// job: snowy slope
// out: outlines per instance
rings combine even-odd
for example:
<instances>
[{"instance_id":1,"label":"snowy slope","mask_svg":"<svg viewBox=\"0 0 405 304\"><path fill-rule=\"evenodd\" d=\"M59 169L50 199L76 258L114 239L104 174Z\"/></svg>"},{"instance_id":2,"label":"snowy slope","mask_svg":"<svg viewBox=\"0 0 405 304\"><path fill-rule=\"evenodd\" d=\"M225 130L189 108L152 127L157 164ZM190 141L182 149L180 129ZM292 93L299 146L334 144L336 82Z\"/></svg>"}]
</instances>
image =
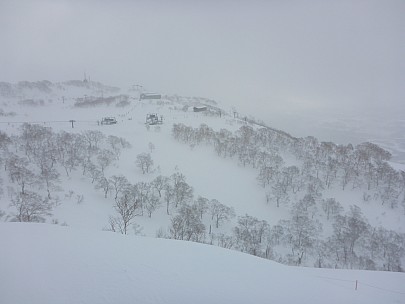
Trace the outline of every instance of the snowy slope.
<instances>
[{"instance_id":1,"label":"snowy slope","mask_svg":"<svg viewBox=\"0 0 405 304\"><path fill-rule=\"evenodd\" d=\"M238 215L247 214L268 220L274 224L281 215L285 214L287 210L278 210L271 212L269 206L265 204L265 194L256 181L257 170L241 167L231 160L219 158L211 148L197 148L193 150L186 145L180 144L172 138L171 130L174 123L182 123L196 128L204 122L215 130L223 128L234 131L244 125L228 116L211 117L198 113L180 111L182 105L169 102L163 105L148 101L138 101L138 92L131 92L131 105L124 108L112 106L102 106L94 108L79 108L72 106L77 98L96 93L82 89L78 91L67 88L64 92L65 100L63 104L60 97L42 107L32 107L8 104L7 108L17 113L16 117L5 117L1 120L11 122L0 126L8 134L17 134L21 123L13 122L42 122L43 126L51 127L55 132L62 131L79 133L88 130L101 130L104 134L123 137L131 143L132 149L124 150L118 165L107 168L105 175L123 174L130 182L149 181L159 175L169 176L175 172L182 172L186 177L188 182L195 190L195 198L199 195L212 199L217 199L225 205L234 207ZM93 189L93 185L78 172L74 172L67 180L62 174L64 193L59 194L62 201L59 207L54 210L54 218L63 223L88 229L102 229L108 222L108 216L114 213L113 206L114 198L105 199L102 193ZM148 143L153 143L156 148L152 154L156 171L148 175L143 175L135 165L136 154L149 152ZM152 237L160 226L166 228L168 220L162 208L160 217L151 224L148 218L139 218L138 222L145 228L143 232ZM145 118L148 113L157 113L164 116L164 124L157 129L153 127L148 131L145 127ZM75 204L73 200L65 199L64 194L71 190L78 195L83 194L85 199L82 205ZM119 124L108 126L98 126L98 120L105 116L116 116ZM76 120L73 130L69 122L71 119ZM7 208L6 202L3 202L3 210ZM215 171L215 179L211 177Z\"/></svg>"},{"instance_id":2,"label":"snowy slope","mask_svg":"<svg viewBox=\"0 0 405 304\"><path fill-rule=\"evenodd\" d=\"M120 235L107 232L90 232L55 225L3 223L0 227L0 238L2 245L0 252L0 292L2 304L49 303L177 303L306 303L355 304L405 303L405 275L401 273L393 273L343 270L339 271L302 268L284 266L271 261L207 245L169 240ZM358 280L358 291L355 290L355 280Z\"/></svg>"},{"instance_id":3,"label":"snowy slope","mask_svg":"<svg viewBox=\"0 0 405 304\"><path fill-rule=\"evenodd\" d=\"M101 130L104 134L122 137L132 143L132 149L123 151L120 161L114 166L107 168L105 175L109 177L115 174L123 174L130 182L149 181L159 175L169 176L175 172L182 172L186 177L188 182L195 190L195 198L199 195L212 199L217 199L225 205L234 207L237 215L247 214L266 220L272 225L288 215L288 207L275 208L274 204L266 204L264 190L256 180L258 170L248 167L242 167L234 160L221 158L217 156L211 147L196 147L192 149L188 146L175 141L172 137L171 131L174 123L181 123L195 128L204 123L217 131L223 128L234 132L243 125L243 121L233 118L231 113L218 117L211 117L198 113L180 111L184 103L192 104L199 98L178 98L164 99L162 103L147 100L139 101L137 91L128 91L114 92L129 94L131 104L125 107L107 106L84 108L73 107L76 100L88 96L101 97L100 88L101 84L82 86L71 86L66 83L47 85L53 89L52 93L35 90L30 86L23 86L18 92L26 97L32 94L36 97L48 101L42 106L33 107L19 104L17 100L3 102L3 110L15 112L16 116L2 118L1 130L9 134L17 134L22 122L38 122L47 127L51 127L54 132L63 131L80 133L86 130ZM76 224L88 229L102 229L107 223L108 216L113 213L112 206L114 202L111 198L105 199L101 193L93 189L93 185L78 172L63 181L64 194L60 193L62 201L59 208L54 210L54 218L70 225ZM362 203L362 192L349 190L345 192L331 191L324 197L336 197L346 209L351 204L359 204L373 226L382 226L405 233L404 214L388 208ZM152 154L156 169L152 174L144 175L136 168L135 161L137 153L149 152L148 143L153 143L155 148ZM165 228L168 219L162 216L151 225L149 219L139 218L140 224L145 227L144 232L152 237L160 226ZM148 113L157 113L164 116L164 124L158 127L145 128L145 118ZM63 195L72 190L77 195L84 195L86 205L78 206L70 200L65 200ZM118 125L104 126L97 125L103 116L116 116ZM73 130L69 120L75 120ZM7 202L3 202L3 210L7 208ZM110 87L106 86L105 92Z\"/></svg>"},{"instance_id":4,"label":"snowy slope","mask_svg":"<svg viewBox=\"0 0 405 304\"><path fill-rule=\"evenodd\" d=\"M139 102L139 92L133 91L111 92L111 96L124 93L129 95L130 104L124 107L102 105L95 107L75 107L74 103L81 98L108 96L108 87L92 86L74 86L63 83L50 86L53 92L42 91L35 87L25 85L13 95L1 100L1 107L6 112L15 112L15 116L1 116L1 130L10 135L18 134L22 122L35 122L47 127L51 127L54 132L62 131L80 133L89 130L98 130L107 135L113 135L125 138L132 145L131 149L123 150L119 161L105 170L106 178L122 173L133 184L142 181L149 182L159 175L168 176L178 171L184 174L188 183L194 188L194 198L199 195L212 199L216 199L227 206L234 207L237 216L248 214L275 226L280 219L288 219L291 206L281 205L278 209L273 202L266 203L265 197L266 191L256 180L258 173L257 169L242 166L234 159L218 157L212 147L201 146L191 147L173 140L172 127L174 123L182 123L188 126L197 127L203 123L217 131L224 128L234 132L245 123L233 118L233 114L212 117L189 111L181 111L184 104L198 104L199 99L193 98L165 97L162 102L144 100ZM99 231L108 226L109 216L114 215L114 198L110 193L106 199L101 191L95 189L89 178L82 175L79 168L68 176L60 169L62 190L56 193L60 198L59 205L52 210L53 215L47 218L48 223L53 220L83 231ZM324 197L336 197L347 211L352 204L358 204L373 227L381 226L400 232L405 232L405 214L397 209L391 209L376 202L363 202L361 191L348 189L344 192L333 189L324 193ZM143 227L142 233L148 236L154 236L160 227L166 232L175 209L169 217L163 206L150 217L136 217L135 222ZM135 164L136 154L150 151L154 162L154 171L150 174L142 174ZM7 186L16 186L11 184L3 171L3 194L0 198L0 211L5 211L7 216L16 210L9 206L10 200L7 194ZM157 113L164 116L164 124L158 127L145 128L145 118L148 113ZM213 233L224 233L230 235L237 221L236 217L218 229L212 224ZM118 125L102 126L97 123L103 116L116 116ZM31 97L35 100L45 100L43 105L32 106L18 102ZM204 220L207 230L212 221L206 213ZM76 196L83 195L84 201L77 205ZM151 152L148 146L151 142L156 148ZM305 265L310 266L315 265L310 259ZM325 231L331 224L324 221ZM75 120L73 129L69 120ZM6 215L1 220L9 220Z\"/></svg>"}]
</instances>

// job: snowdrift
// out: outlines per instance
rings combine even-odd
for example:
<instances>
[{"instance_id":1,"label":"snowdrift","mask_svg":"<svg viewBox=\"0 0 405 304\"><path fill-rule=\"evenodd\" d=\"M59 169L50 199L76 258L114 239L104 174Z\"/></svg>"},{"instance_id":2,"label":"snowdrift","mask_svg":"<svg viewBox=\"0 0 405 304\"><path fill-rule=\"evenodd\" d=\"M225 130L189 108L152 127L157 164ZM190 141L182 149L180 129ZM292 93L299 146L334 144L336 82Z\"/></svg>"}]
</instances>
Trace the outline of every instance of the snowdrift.
<instances>
[{"instance_id":1,"label":"snowdrift","mask_svg":"<svg viewBox=\"0 0 405 304\"><path fill-rule=\"evenodd\" d=\"M41 224L1 223L0 228L0 238L2 245L0 252L0 299L2 304L39 303L234 303L365 303L405 303L405 274L380 272L300 268L281 265L271 261L212 246L171 240L121 235L108 232L83 231L61 226ZM356 279L359 287L354 290Z\"/></svg>"}]
</instances>

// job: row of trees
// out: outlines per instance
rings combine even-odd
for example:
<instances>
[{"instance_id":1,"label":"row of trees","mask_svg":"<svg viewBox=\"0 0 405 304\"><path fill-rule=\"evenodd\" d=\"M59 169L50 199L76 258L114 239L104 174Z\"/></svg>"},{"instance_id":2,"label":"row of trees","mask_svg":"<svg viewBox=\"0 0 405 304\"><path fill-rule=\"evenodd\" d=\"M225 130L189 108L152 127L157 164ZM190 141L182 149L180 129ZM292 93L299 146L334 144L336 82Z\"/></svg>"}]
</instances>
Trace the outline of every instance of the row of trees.
<instances>
[{"instance_id":1,"label":"row of trees","mask_svg":"<svg viewBox=\"0 0 405 304\"><path fill-rule=\"evenodd\" d=\"M234 248L248 253L297 265L312 263L319 267L378 269L397 271L402 271L401 260L404 255L404 236L391 230L371 227L363 216L359 207L352 205L346 214L343 207L335 198L323 198L324 191L332 189L343 191L349 188L354 191L363 191L363 201L374 200L395 209L401 202L405 210L404 184L405 174L392 168L388 161L391 156L388 152L372 143L364 143L354 147L350 145L345 146L332 143L320 143L313 137L298 139L281 132L268 128L254 129L248 126L243 126L235 133L222 129L217 132L203 124L198 128L189 127L182 124L174 124L172 131L173 137L177 140L191 145L202 144L211 145L219 156L236 158L241 166L253 166L258 170L257 181L265 189L267 202L279 207L282 205L290 210L290 217L271 227L265 222L247 215L239 218L232 235L219 234L215 236L209 235L210 241L227 248ZM390 236L383 247L376 245L377 233ZM287 165L281 155L282 152L293 165ZM289 248L289 253L285 254L285 248Z\"/></svg>"},{"instance_id":2,"label":"row of trees","mask_svg":"<svg viewBox=\"0 0 405 304\"><path fill-rule=\"evenodd\" d=\"M295 208L289 219L279 221L276 225L272 226L266 221L249 215L239 216L231 234L226 234L219 232L207 231L206 226L199 215L198 205L196 201L193 205L183 205L171 219L171 223L166 233L160 229L156 237L162 237L213 244L224 248L233 249L257 256L278 261L290 265L312 265L316 267L359 269L394 271L400 272L404 271L401 261L405 255L405 235L380 227L372 228L357 206L351 206L348 212L336 215L331 226L332 234L325 239L321 237L323 228L320 222L311 218L308 212L298 212ZM227 220L235 215L231 212L227 213Z\"/></svg>"},{"instance_id":3,"label":"row of trees","mask_svg":"<svg viewBox=\"0 0 405 304\"><path fill-rule=\"evenodd\" d=\"M146 214L149 218L157 210L164 207L167 214L172 216L171 221L171 236L176 239L182 239L196 241L201 241L200 234L205 232L205 228L194 236L194 227L202 227L202 221L205 214L209 214L213 224L217 229L226 221L235 216L234 210L215 199L209 200L199 196L194 202L194 189L187 183L184 174L177 172L168 177L159 175L149 183L145 182L139 182L135 184L131 184L124 175L115 175L108 179L100 179L96 182L95 187L104 191L105 197L109 196L113 197L115 202L114 207L116 211L116 215L110 218L110 230L122 233L127 234L130 226L134 223L136 216L142 216Z\"/></svg>"},{"instance_id":4,"label":"row of trees","mask_svg":"<svg viewBox=\"0 0 405 304\"><path fill-rule=\"evenodd\" d=\"M187 183L185 176L177 172L169 177L158 176L150 182L139 182L132 185L124 175L105 176L106 168L119 159L121 149L130 147L125 140L112 136L108 137L97 131L88 131L78 134L64 132L54 133L48 128L36 125L23 125L20 135L10 137L0 132L1 163L4 167L8 179L15 189L8 190L13 208L12 221L44 221L51 213L57 201L55 194L60 188L60 172L70 175L73 170L78 170L92 182L95 188L101 190L106 198L112 198L115 214L109 218L109 229L126 235L135 224L137 216L151 216L162 207L170 218L170 224L167 231L160 230L159 235L175 239L209 243L290 264L323 267L377 269L402 272L401 260L405 254L404 236L381 227L375 228L370 226L358 207L352 206L347 213L341 204L333 198L324 199L321 194L327 186L322 178L321 172L311 171L305 157L297 159L301 165L285 166L279 152L283 150L293 155L291 143L295 140L276 135L271 146L265 148L261 147L254 166L260 171L258 181L268 192L267 199L279 206L283 204L289 208L290 216L272 226L267 222L248 215L238 217L233 228L228 224L236 215L233 209L216 200L199 197L195 198L192 186ZM220 136L222 141L233 137L232 149L221 150L228 157L237 157L241 165L253 165L251 158L260 145L255 148L243 148L244 154L237 148L241 143L249 145L257 132L243 127L235 135L226 130L215 132L203 125L198 130L174 125L173 131L181 141L186 136L188 143L203 142L217 146L215 136ZM144 174L151 172L154 163L148 153L137 155L137 165ZM388 182L385 177L377 179L380 185ZM223 233L231 228L232 234ZM376 156L384 153L376 151ZM338 184L331 183L330 188ZM297 197L290 194L302 194ZM311 147L316 144L307 144Z\"/></svg>"},{"instance_id":5,"label":"row of trees","mask_svg":"<svg viewBox=\"0 0 405 304\"><path fill-rule=\"evenodd\" d=\"M122 149L129 148L130 144L125 139L111 135L107 136L100 132L91 130L80 133L70 133L63 131L56 133L50 128L39 125L26 123L21 126L19 134L10 136L0 132L0 162L3 166L6 177L11 184L8 192L11 202L10 207L14 208L15 212L11 214L11 220L20 221L44 221L46 216L50 215L53 208L58 201L56 193L62 189L60 185L60 172L64 171L68 177L73 170L81 170L83 175L90 178L92 182L103 180L105 169L119 159Z\"/></svg>"},{"instance_id":6,"label":"row of trees","mask_svg":"<svg viewBox=\"0 0 405 304\"><path fill-rule=\"evenodd\" d=\"M198 129L181 124L173 124L172 135L177 140L192 145L205 143L212 146L219 156L236 158L242 166L251 166L258 170L257 181L266 189L268 200L275 201L278 207L283 203L290 203L290 197L298 193L304 196L309 187L321 194L326 190L333 189L362 191L364 201L374 200L393 209L402 206L405 213L405 172L395 170L389 163L391 154L377 145L368 142L360 144L355 147L351 145L339 145L329 142L319 142L315 137L295 138L281 132L265 127L257 129L244 125L237 132L233 133L225 129L215 131L203 123ZM295 158L292 165L287 165L281 154L281 152L289 158Z\"/></svg>"}]
</instances>

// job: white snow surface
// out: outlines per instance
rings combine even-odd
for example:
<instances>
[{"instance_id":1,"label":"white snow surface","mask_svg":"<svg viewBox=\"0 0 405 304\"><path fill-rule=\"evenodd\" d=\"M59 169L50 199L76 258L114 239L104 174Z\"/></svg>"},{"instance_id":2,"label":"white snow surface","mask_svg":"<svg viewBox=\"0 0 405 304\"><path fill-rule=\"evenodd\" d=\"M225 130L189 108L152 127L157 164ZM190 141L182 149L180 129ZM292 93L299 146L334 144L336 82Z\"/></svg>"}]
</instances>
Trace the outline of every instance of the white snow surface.
<instances>
[{"instance_id":1,"label":"white snow surface","mask_svg":"<svg viewBox=\"0 0 405 304\"><path fill-rule=\"evenodd\" d=\"M55 194L59 196L60 202L47 222L67 223L69 227L45 224L0 223L0 304L41 303L291 303L405 303L405 274L367 271L320 269L284 266L271 261L212 246L171 240L122 235L101 231L108 223L108 217L114 214L114 201L110 194L107 198L78 170L67 177L61 172L63 190ZM268 221L271 225L288 216L288 207L265 203L265 190L256 182L257 170L239 165L235 160L219 158L211 147L199 146L194 148L177 142L171 136L172 123L181 123L195 127L204 122L215 130L226 128L233 132L241 126L241 122L232 118L231 112L221 117L208 117L202 114L175 110L174 106L181 108L179 104L138 101L136 93L131 93L131 103L128 107L103 106L92 108L72 107L76 97L96 95L84 89L66 88L50 97L42 93L23 92L24 98L35 97L45 99L45 106L33 107L19 104L16 99L2 100L1 107L6 112L15 112L16 116L2 116L1 130L10 135L17 134L22 122L39 122L55 131L80 132L87 130L99 130L106 134L123 137L133 145L131 149L123 150L120 161L106 169L106 177L123 173L132 183L151 180L160 174L168 177L175 172L183 173L194 190L195 197L201 195L235 208L237 216L248 214ZM324 197L336 197L346 209L353 204L359 205L371 224L405 232L404 213L382 207L378 202L364 203L361 198L361 192L348 190L344 192L332 190ZM170 219L163 207L151 216L137 217L135 222L143 227L142 234L154 236L158 228L167 229ZM151 153L155 164L153 173L144 176L135 165L136 154L148 152L149 141L157 148ZM158 128L146 129L144 124L146 113L157 113L164 116L164 124ZM4 194L0 198L0 209L9 214L13 212L6 194L7 184L5 178L3 186ZM116 116L118 125L100 126L96 122L105 116ZM237 218L217 229L213 227L213 231L229 233ZM84 202L77 205L75 195L84 195ZM70 119L76 120L74 130L69 123ZM72 197L67 197L69 190L74 193ZM207 227L212 222L205 217ZM399 170L403 165L393 163ZM358 291L354 290L357 279Z\"/></svg>"},{"instance_id":2,"label":"white snow surface","mask_svg":"<svg viewBox=\"0 0 405 304\"><path fill-rule=\"evenodd\" d=\"M233 251L202 244L144 237L126 236L108 232L84 231L73 228L46 224L0 223L0 238L2 245L0 252L0 300L1 304L90 303L205 303L327 303L331 304L352 303L360 304L405 303L405 274L399 273L301 268L282 265L274 262ZM354 290L357 279L358 289Z\"/></svg>"}]
</instances>

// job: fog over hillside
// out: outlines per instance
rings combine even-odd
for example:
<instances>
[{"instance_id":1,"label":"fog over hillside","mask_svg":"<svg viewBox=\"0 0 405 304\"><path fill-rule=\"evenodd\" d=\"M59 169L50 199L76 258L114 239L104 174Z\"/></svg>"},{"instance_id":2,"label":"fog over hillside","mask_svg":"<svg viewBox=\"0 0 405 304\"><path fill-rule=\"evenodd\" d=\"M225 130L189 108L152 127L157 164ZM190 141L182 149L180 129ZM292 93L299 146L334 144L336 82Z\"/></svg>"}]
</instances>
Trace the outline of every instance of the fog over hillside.
<instances>
[{"instance_id":1,"label":"fog over hillside","mask_svg":"<svg viewBox=\"0 0 405 304\"><path fill-rule=\"evenodd\" d=\"M185 96L202 96L221 101L229 107L235 106L239 110L298 136L314 135L325 141L344 143L374 140L391 148L397 158L404 162L405 143L402 133L397 132L398 126L403 130L404 123L400 114L404 112L404 66L402 58L405 51L404 17L404 2L399 0L379 1L287 1L230 1L189 3L185 1L124 1L119 3L104 1L7 1L0 2L0 33L3 43L0 51L1 81L40 80L62 81L80 78L86 72L92 79L117 86L139 84L151 91L161 90L167 93Z\"/></svg>"},{"instance_id":2,"label":"fog over hillside","mask_svg":"<svg viewBox=\"0 0 405 304\"><path fill-rule=\"evenodd\" d=\"M0 283L0 294L6 294L7 303L40 302L125 302L156 303L269 302L325 302L327 298L312 290L317 285L337 303L403 303L405 258L405 105L404 101L405 3L399 0L287 1L142 1L0 0L0 187L0 234L7 248L0 253ZM158 279L162 286L157 293L145 283ZM62 276L56 280L59 256L63 259ZM65 284L80 276L83 268L88 271L77 284ZM369 288L362 294L353 284ZM295 294L287 285L288 280L294 286ZM77 258L82 247L84 260ZM112 257L119 257L120 261L108 262ZM208 256L207 265L198 263ZM91 249L93 237L98 245Z\"/></svg>"},{"instance_id":3,"label":"fog over hillside","mask_svg":"<svg viewBox=\"0 0 405 304\"><path fill-rule=\"evenodd\" d=\"M85 72L95 80L116 85L142 84L149 89L194 96L204 96L224 101L230 105L240 105L245 113L249 107L255 113L280 107L310 109L325 109L345 108L360 114L366 109L379 110L403 107L404 67L401 54L405 53L404 21L402 17L405 9L403 1L307 1L261 1L237 2L229 1L189 3L185 1L143 1L114 3L106 1L11 1L6 0L0 3L1 36L3 40L0 59L2 69L1 80L10 81L47 79L57 81L76 79Z\"/></svg>"},{"instance_id":4,"label":"fog over hillside","mask_svg":"<svg viewBox=\"0 0 405 304\"><path fill-rule=\"evenodd\" d=\"M146 93L142 87L119 88L84 79L53 83L49 81L0 83L2 106L1 161L3 165L0 214L4 221L47 222L98 230L105 229L127 234L132 233L213 244L288 264L320 267L402 271L405 251L404 240L405 195L404 166L392 160L392 154L374 143L342 144L320 141L314 136L296 137L252 117L223 107L221 103L206 98Z\"/></svg>"}]
</instances>

